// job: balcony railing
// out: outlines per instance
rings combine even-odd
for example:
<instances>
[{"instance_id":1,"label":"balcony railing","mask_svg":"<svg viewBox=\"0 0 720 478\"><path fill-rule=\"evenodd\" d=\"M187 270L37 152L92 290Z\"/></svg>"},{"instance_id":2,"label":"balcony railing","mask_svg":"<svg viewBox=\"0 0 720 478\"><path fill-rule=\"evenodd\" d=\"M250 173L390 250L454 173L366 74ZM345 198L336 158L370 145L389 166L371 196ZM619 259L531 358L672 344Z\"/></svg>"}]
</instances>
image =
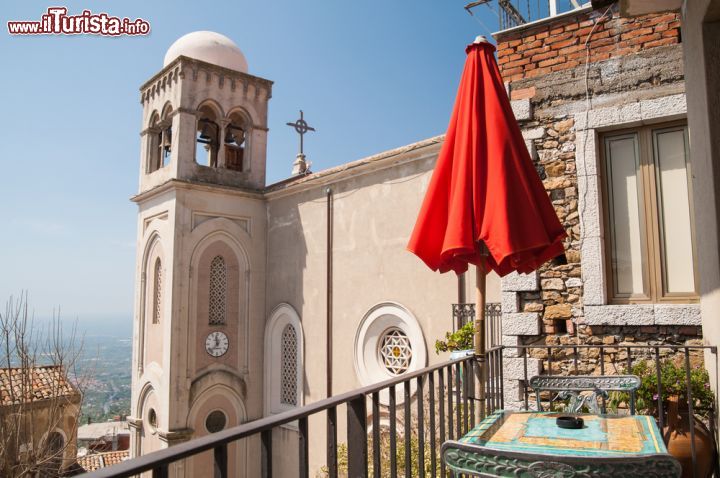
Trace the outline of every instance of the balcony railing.
<instances>
[{"instance_id":1,"label":"balcony railing","mask_svg":"<svg viewBox=\"0 0 720 478\"><path fill-rule=\"evenodd\" d=\"M298 477L315 476L316 470L310 468L309 455L310 447L326 450L326 476L378 477L387 476L448 477L439 453L440 446L446 439L458 439L474 426L481 409L486 413L508 407L531 410L535 402L534 392L525 387L535 367L544 375L564 375L586 374L590 368L597 374L624 373L641 363L650 364L644 369L658 386L652 404L661 428L666 423L663 384L663 363L671 359L681 367L688 404L691 435L694 429L693 414L698 412L692 390L691 375L695 363L705 356L717 361L716 347L656 345L573 345L551 346L543 345L497 346L487 352L486 401L483 405L473 397L475 381L473 370L474 359L470 357L433 366L380 383L331 397L297 409L260 419L142 456L83 476L87 478L128 477L151 470L153 477L167 477L173 463L212 450L215 463L215 476L228 477L228 445L243 440L259 440L261 452L251 466L259 468L262 477L273 477L272 431L296 421L298 433ZM713 436L717 434L716 403L713 398L702 414ZM309 425L309 417L320 416L325 425L318 439ZM523 373L505 377L508 359L522 364ZM604 410L622 414L622 405L603 403ZM520 391L511 398L503 387L518 384ZM693 445L693 464L698 458Z\"/></svg>"},{"instance_id":2,"label":"balcony railing","mask_svg":"<svg viewBox=\"0 0 720 478\"><path fill-rule=\"evenodd\" d=\"M485 307L486 332L486 349L497 346L502 343L502 312L500 303L487 303ZM459 304L452 304L453 326L453 332L467 324L475 320L475 303L461 303Z\"/></svg>"},{"instance_id":3,"label":"balcony railing","mask_svg":"<svg viewBox=\"0 0 720 478\"><path fill-rule=\"evenodd\" d=\"M555 16L574 10L582 8L589 3L584 0L477 0L467 3L465 9L472 13L475 8L487 7L497 16L499 29L503 30Z\"/></svg>"}]
</instances>

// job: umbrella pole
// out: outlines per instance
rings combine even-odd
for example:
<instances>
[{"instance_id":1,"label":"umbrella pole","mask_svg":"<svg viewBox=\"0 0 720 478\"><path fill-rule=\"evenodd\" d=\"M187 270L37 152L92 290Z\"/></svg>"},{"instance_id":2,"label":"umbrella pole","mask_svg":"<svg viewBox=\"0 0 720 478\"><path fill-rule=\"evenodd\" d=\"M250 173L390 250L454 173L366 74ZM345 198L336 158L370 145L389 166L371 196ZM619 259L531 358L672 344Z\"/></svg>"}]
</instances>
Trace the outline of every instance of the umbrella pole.
<instances>
[{"instance_id":1,"label":"umbrella pole","mask_svg":"<svg viewBox=\"0 0 720 478\"><path fill-rule=\"evenodd\" d=\"M486 341L485 332L486 276L482 266L478 265L476 268L476 290L477 296L475 309L476 315L474 333L474 348L476 364L475 371L475 395L479 403L476 409L476 423L485 418L486 408L486 398L485 394L486 374L487 367L486 365L485 342Z\"/></svg>"}]
</instances>

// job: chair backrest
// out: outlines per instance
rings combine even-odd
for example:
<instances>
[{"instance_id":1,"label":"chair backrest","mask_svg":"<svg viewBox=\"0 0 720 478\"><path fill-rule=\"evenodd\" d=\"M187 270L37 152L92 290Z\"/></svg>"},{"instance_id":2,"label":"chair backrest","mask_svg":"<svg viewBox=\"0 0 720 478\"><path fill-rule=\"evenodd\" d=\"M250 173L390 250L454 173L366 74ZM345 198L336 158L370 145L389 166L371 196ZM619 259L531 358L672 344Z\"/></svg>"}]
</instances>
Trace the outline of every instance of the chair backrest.
<instances>
[{"instance_id":1,"label":"chair backrest","mask_svg":"<svg viewBox=\"0 0 720 478\"><path fill-rule=\"evenodd\" d=\"M570 399L567 409L568 412L580 412L584 405L593 413L600 414L601 410L599 403L600 397L608 399L608 392L614 391L628 393L630 397L630 413L635 415L635 406L636 392L641 383L640 378L634 375L613 375L611 376L535 376L530 379L529 385L535 392L538 410L542 410L540 393L544 391L557 392L556 398L565 399ZM581 392L593 392L588 395L581 395Z\"/></svg>"},{"instance_id":2,"label":"chair backrest","mask_svg":"<svg viewBox=\"0 0 720 478\"><path fill-rule=\"evenodd\" d=\"M525 477L538 478L559 477L572 478L605 477L642 478L650 476L656 478L680 478L682 471L680 463L668 454L605 457L557 456L537 453L517 452L485 448L453 441L446 441L442 446L442 457L444 462L456 476L465 475L477 476L485 478L508 477Z\"/></svg>"}]
</instances>

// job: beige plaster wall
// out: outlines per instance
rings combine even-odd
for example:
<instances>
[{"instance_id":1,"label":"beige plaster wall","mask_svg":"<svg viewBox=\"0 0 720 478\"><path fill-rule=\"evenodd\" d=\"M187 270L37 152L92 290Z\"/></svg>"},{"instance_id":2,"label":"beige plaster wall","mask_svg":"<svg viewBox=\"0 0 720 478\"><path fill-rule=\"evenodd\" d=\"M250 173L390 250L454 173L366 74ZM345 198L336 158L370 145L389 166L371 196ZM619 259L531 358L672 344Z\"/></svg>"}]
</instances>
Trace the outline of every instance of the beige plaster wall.
<instances>
[{"instance_id":1,"label":"beige plaster wall","mask_svg":"<svg viewBox=\"0 0 720 478\"><path fill-rule=\"evenodd\" d=\"M279 427L272 430L272 439L273 447L272 451L273 469L273 476L290 477L297 476L299 467L298 438L298 434L296 430L285 427ZM318 437L314 437L311 442L313 447L324 448Z\"/></svg>"},{"instance_id":2,"label":"beige plaster wall","mask_svg":"<svg viewBox=\"0 0 720 478\"><path fill-rule=\"evenodd\" d=\"M334 213L333 282L333 395L361 386L354 364L356 334L363 316L376 304L388 301L396 302L407 308L417 319L423 331L429 365L447 360L448 354L435 355L434 342L452 328L451 304L457 302L458 288L456 275L431 272L417 257L405 250L430 178L439 147L438 142L404 153L387 168L377 169L372 163L343 179L329 175L322 180L312 181L280 194L268 194L268 267L266 308L269 312L282 301L291 304L301 316L305 339L305 404L325 398L326 380L326 189L331 188ZM312 443L325 443L325 416L310 419ZM311 473L325 463L325 446L313 446L310 451ZM500 301L499 279L493 273L488 280L488 302ZM470 272L468 290L475 274ZM474 293L468 293L468 300L474 300ZM340 437L345 433L341 426Z\"/></svg>"}]
</instances>

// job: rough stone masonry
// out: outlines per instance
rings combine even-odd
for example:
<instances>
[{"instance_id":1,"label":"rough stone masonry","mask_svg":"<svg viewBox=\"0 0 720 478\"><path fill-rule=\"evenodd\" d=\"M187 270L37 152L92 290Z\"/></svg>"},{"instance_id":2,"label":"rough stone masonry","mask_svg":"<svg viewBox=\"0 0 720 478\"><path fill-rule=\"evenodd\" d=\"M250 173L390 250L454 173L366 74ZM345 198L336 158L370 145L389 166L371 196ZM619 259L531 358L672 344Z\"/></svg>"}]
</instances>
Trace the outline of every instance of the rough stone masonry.
<instances>
[{"instance_id":1,"label":"rough stone masonry","mask_svg":"<svg viewBox=\"0 0 720 478\"><path fill-rule=\"evenodd\" d=\"M615 9L593 11L587 8L568 14L496 33L498 62L528 148L558 216L567 230L566 251L567 263L549 262L533 275L511 275L503 279L503 344L512 347L504 351L506 406L523 401L525 379L538 372L595 374L626 371L629 345L689 344L702 345L698 304L617 305L608 303L604 268L602 200L597 136L601 131L682 118L686 109L680 22L678 13L648 15L631 19L619 18ZM556 349L550 357L546 345L609 345L602 353L597 349ZM633 361L649 354L633 349L630 353ZM518 345L535 345L539 348L515 349ZM661 349L661 355L670 355L670 349ZM693 356L695 362L703 360L700 354Z\"/></svg>"}]
</instances>

